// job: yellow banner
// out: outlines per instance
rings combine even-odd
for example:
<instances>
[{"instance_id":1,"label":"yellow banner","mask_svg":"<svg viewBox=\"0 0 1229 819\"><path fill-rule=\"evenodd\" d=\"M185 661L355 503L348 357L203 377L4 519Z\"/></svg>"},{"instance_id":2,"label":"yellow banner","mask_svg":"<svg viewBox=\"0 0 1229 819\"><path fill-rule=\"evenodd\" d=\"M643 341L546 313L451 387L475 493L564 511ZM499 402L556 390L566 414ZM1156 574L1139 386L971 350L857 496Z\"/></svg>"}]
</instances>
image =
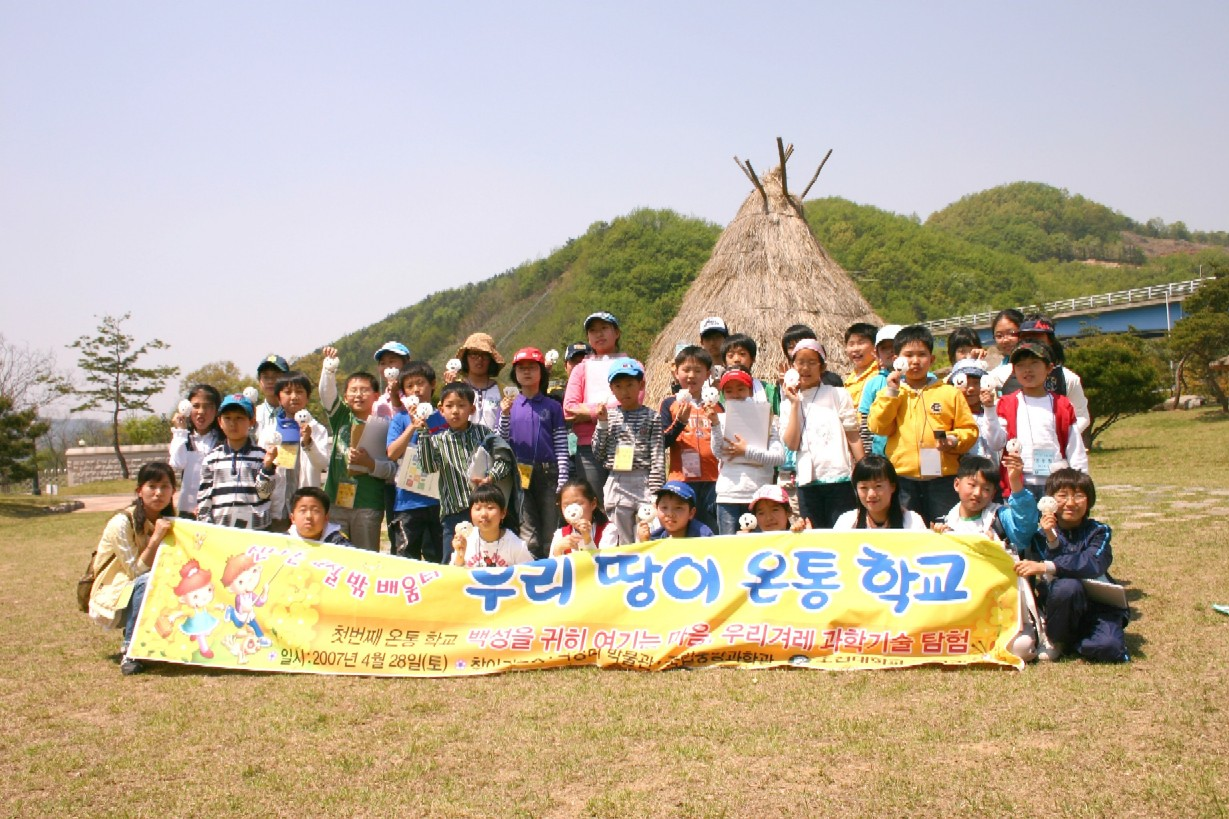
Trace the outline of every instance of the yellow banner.
<instances>
[{"instance_id":1,"label":"yellow banner","mask_svg":"<svg viewBox=\"0 0 1229 819\"><path fill-rule=\"evenodd\" d=\"M679 667L787 665L828 669L898 668L924 663L1024 665L1005 649L1020 628L1013 560L1000 546L983 538L908 532L803 532L672 540L539 561L516 567L473 570L442 566L270 534L178 521L156 560L130 652L134 658L232 669L388 676L449 676L580 665L650 670Z\"/></svg>"}]
</instances>

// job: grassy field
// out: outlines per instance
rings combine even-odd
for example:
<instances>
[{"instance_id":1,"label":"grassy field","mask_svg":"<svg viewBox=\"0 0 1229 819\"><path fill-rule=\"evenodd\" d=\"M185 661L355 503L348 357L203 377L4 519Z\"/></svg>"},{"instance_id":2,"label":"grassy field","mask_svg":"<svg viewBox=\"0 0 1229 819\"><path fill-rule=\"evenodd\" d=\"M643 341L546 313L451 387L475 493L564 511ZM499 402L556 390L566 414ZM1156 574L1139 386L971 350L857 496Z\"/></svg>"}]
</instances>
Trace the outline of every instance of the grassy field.
<instances>
[{"instance_id":1,"label":"grassy field","mask_svg":"<svg viewBox=\"0 0 1229 819\"><path fill-rule=\"evenodd\" d=\"M794 670L639 673L582 669L456 680L400 680L202 672L171 667L127 679L118 672L118 633L95 629L74 609L73 586L108 515L25 516L16 501L0 507L0 599L8 613L0 627L4 652L0 744L0 809L5 815L640 816L900 815L1223 816L1229 813L1229 618L1211 611L1211 603L1229 603L1229 420L1214 410L1133 418L1108 431L1092 465L1101 490L1095 515L1114 525L1115 574L1129 584L1137 616L1128 631L1133 663L1104 667L1072 660L1015 671L929 669L841 674Z\"/></svg>"}]
</instances>

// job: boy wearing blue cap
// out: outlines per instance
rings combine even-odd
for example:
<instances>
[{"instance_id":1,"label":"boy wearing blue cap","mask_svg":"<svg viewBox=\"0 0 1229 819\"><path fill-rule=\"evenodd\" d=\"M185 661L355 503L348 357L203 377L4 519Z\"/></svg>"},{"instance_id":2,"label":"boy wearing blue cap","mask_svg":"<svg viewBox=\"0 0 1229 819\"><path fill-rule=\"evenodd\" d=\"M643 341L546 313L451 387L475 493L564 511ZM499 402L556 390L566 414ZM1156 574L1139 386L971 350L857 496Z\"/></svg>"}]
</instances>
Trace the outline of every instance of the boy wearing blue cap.
<instances>
[{"instance_id":1,"label":"boy wearing blue cap","mask_svg":"<svg viewBox=\"0 0 1229 819\"><path fill-rule=\"evenodd\" d=\"M251 442L249 435L254 424L255 413L251 402L240 393L224 397L219 407L218 422L225 439L202 460L197 516L200 521L239 528L266 529L269 523L270 500L276 470L274 464L277 448L262 449Z\"/></svg>"},{"instance_id":2,"label":"boy wearing blue cap","mask_svg":"<svg viewBox=\"0 0 1229 819\"><path fill-rule=\"evenodd\" d=\"M398 390L399 376L400 372L411 358L410 350L406 345L395 341L388 341L374 353L374 359L378 366L379 372L384 378L384 392L377 398L372 407L371 414L376 417L392 419L400 407L394 406L393 397L396 394L398 405L401 399Z\"/></svg>"},{"instance_id":3,"label":"boy wearing blue cap","mask_svg":"<svg viewBox=\"0 0 1229 819\"><path fill-rule=\"evenodd\" d=\"M264 398L259 406L254 407L254 436L258 437L270 425L274 423L280 403L277 387L278 380L290 370L285 358L276 354L269 354L259 363L256 371L260 391Z\"/></svg>"},{"instance_id":4,"label":"boy wearing blue cap","mask_svg":"<svg viewBox=\"0 0 1229 819\"><path fill-rule=\"evenodd\" d=\"M597 410L592 442L593 458L610 473L604 488L605 513L617 529L620 544L634 543L636 514L640 506L656 494L665 480L665 467L662 424L659 414L643 406L644 370L638 362L629 358L620 358L612 362L607 375L610 391L618 404L615 408L602 403Z\"/></svg>"},{"instance_id":5,"label":"boy wearing blue cap","mask_svg":"<svg viewBox=\"0 0 1229 819\"><path fill-rule=\"evenodd\" d=\"M696 520L696 495L692 487L681 481L668 481L656 492L656 523L651 525L649 521L639 521L637 528L637 542L646 542L665 538L712 537L715 533L701 521Z\"/></svg>"}]
</instances>

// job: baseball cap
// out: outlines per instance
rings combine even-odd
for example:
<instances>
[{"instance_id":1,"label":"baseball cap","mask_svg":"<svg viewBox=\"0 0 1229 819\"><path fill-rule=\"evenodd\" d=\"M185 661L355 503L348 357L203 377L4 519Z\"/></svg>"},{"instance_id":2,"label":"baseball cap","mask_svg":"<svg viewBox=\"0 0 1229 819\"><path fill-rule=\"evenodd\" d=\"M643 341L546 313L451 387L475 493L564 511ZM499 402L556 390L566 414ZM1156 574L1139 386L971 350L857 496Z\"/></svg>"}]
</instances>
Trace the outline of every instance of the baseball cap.
<instances>
[{"instance_id":1,"label":"baseball cap","mask_svg":"<svg viewBox=\"0 0 1229 819\"><path fill-rule=\"evenodd\" d=\"M967 377L974 377L981 378L987 374L987 368L984 360L980 359L966 358L958 361L954 364L948 377L949 383L953 377L959 374L963 374Z\"/></svg>"},{"instance_id":2,"label":"baseball cap","mask_svg":"<svg viewBox=\"0 0 1229 819\"><path fill-rule=\"evenodd\" d=\"M903 329L903 326L898 324L889 324L881 328L876 335L876 346L882 343L895 340L896 335Z\"/></svg>"},{"instance_id":3,"label":"baseball cap","mask_svg":"<svg viewBox=\"0 0 1229 819\"><path fill-rule=\"evenodd\" d=\"M584 325L585 330L588 330L592 322L600 320L608 323L618 328L619 323L616 317L610 312L601 311L590 314L585 320Z\"/></svg>"},{"instance_id":4,"label":"baseball cap","mask_svg":"<svg viewBox=\"0 0 1229 819\"><path fill-rule=\"evenodd\" d=\"M719 388L722 389L729 383L736 382L743 384L749 389L753 388L753 381L751 375L744 370L738 369L729 369L721 377L719 383Z\"/></svg>"},{"instance_id":5,"label":"baseball cap","mask_svg":"<svg viewBox=\"0 0 1229 819\"><path fill-rule=\"evenodd\" d=\"M579 355L583 355L587 356L592 350L587 343L580 342L568 345L565 351L564 360L569 361Z\"/></svg>"},{"instance_id":6,"label":"baseball cap","mask_svg":"<svg viewBox=\"0 0 1229 819\"><path fill-rule=\"evenodd\" d=\"M250 419L254 416L254 408L252 402L247 399L244 395L238 393L225 396L222 400L218 409L219 415L226 411L228 408L235 407L241 408Z\"/></svg>"},{"instance_id":7,"label":"baseball cap","mask_svg":"<svg viewBox=\"0 0 1229 819\"><path fill-rule=\"evenodd\" d=\"M1054 325L1048 320L1043 318L1039 318L1025 321L1021 326L1019 331L1021 335L1028 333L1053 334L1055 333Z\"/></svg>"},{"instance_id":8,"label":"baseball cap","mask_svg":"<svg viewBox=\"0 0 1229 819\"><path fill-rule=\"evenodd\" d=\"M270 354L259 363L256 371L258 376L265 368L274 368L283 373L289 372L289 367L286 361L282 356L275 354Z\"/></svg>"},{"instance_id":9,"label":"baseball cap","mask_svg":"<svg viewBox=\"0 0 1229 819\"><path fill-rule=\"evenodd\" d=\"M545 358L542 352L536 348L527 347L517 351L512 360L513 365L523 362L533 362L545 366Z\"/></svg>"},{"instance_id":10,"label":"baseball cap","mask_svg":"<svg viewBox=\"0 0 1229 819\"><path fill-rule=\"evenodd\" d=\"M407 359L411 358L411 352L407 346L398 342L392 341L388 341L374 353L374 360L378 363L380 356L386 353L391 353L402 356Z\"/></svg>"},{"instance_id":11,"label":"baseball cap","mask_svg":"<svg viewBox=\"0 0 1229 819\"><path fill-rule=\"evenodd\" d=\"M694 507L696 504L696 496L694 490L684 482L678 481L668 481L655 493L658 498L663 494L672 494L687 502Z\"/></svg>"},{"instance_id":12,"label":"baseball cap","mask_svg":"<svg viewBox=\"0 0 1229 819\"><path fill-rule=\"evenodd\" d=\"M1022 342L1013 351L1010 357L1010 363L1017 363L1018 359L1029 356L1035 357L1047 363L1052 363L1052 356L1048 346L1035 342Z\"/></svg>"},{"instance_id":13,"label":"baseball cap","mask_svg":"<svg viewBox=\"0 0 1229 819\"><path fill-rule=\"evenodd\" d=\"M636 378L642 378L644 375L644 369L638 362L633 359L624 357L616 360L612 364L608 372L607 378L608 382L612 382L616 377L623 376L630 376Z\"/></svg>"},{"instance_id":14,"label":"baseball cap","mask_svg":"<svg viewBox=\"0 0 1229 819\"><path fill-rule=\"evenodd\" d=\"M709 333L718 332L728 337L729 332L726 324L722 318L714 316L702 320L700 324L700 336L702 337Z\"/></svg>"},{"instance_id":15,"label":"baseball cap","mask_svg":"<svg viewBox=\"0 0 1229 819\"><path fill-rule=\"evenodd\" d=\"M774 484L769 484L760 487L754 494L749 504L749 509L754 511L757 502L764 500L769 500L790 508L790 500L785 490L781 486Z\"/></svg>"}]
</instances>

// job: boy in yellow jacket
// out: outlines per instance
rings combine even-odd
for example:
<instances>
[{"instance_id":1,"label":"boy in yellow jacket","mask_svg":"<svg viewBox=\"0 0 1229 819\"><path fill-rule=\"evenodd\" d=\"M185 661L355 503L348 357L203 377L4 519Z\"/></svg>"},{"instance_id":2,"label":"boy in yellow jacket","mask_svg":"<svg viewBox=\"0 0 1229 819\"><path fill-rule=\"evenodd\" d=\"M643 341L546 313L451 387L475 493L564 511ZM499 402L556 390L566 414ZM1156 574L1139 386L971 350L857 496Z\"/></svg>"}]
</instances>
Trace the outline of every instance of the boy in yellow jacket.
<instances>
[{"instance_id":1,"label":"boy in yellow jacket","mask_svg":"<svg viewBox=\"0 0 1229 819\"><path fill-rule=\"evenodd\" d=\"M979 436L976 421L961 391L931 375L929 371L934 361L932 333L923 325L912 325L901 329L895 337L896 361L885 385L872 404L867 423L871 433L887 436L886 454L897 472L901 499L907 508L920 514L928 525L939 519L958 502L952 478L957 472L960 456L972 448Z\"/></svg>"}]
</instances>

